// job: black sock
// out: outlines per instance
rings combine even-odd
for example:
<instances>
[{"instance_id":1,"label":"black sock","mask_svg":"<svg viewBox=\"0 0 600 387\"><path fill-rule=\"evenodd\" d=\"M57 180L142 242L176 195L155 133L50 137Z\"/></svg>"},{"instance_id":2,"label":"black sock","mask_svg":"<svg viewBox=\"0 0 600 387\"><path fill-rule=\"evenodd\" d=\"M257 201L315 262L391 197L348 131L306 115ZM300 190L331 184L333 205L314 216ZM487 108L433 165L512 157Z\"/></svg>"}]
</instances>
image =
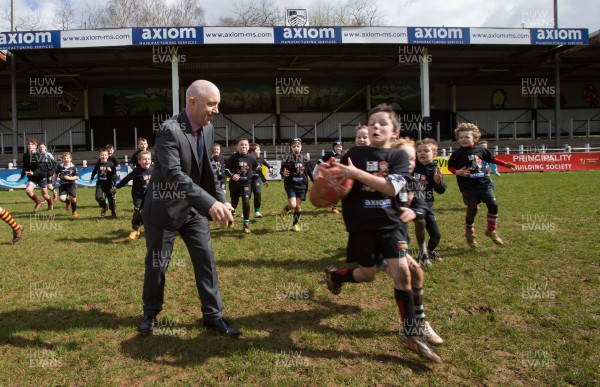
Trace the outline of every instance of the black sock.
<instances>
[{"instance_id":1,"label":"black sock","mask_svg":"<svg viewBox=\"0 0 600 387\"><path fill-rule=\"evenodd\" d=\"M71 202L71 206L72 212L76 212L77 204L76 202Z\"/></svg>"},{"instance_id":2,"label":"black sock","mask_svg":"<svg viewBox=\"0 0 600 387\"><path fill-rule=\"evenodd\" d=\"M394 289L395 300L398 307L402 325L403 334L407 336L415 336L419 335L419 328L415 316L413 293L412 291Z\"/></svg>"},{"instance_id":3,"label":"black sock","mask_svg":"<svg viewBox=\"0 0 600 387\"><path fill-rule=\"evenodd\" d=\"M294 212L293 219L293 225L296 225L298 222L300 218L301 212Z\"/></svg>"},{"instance_id":4,"label":"black sock","mask_svg":"<svg viewBox=\"0 0 600 387\"><path fill-rule=\"evenodd\" d=\"M332 273L332 280L335 282L339 283L348 282L354 283L358 282L354 279L353 274L354 268L342 268L344 269L339 269Z\"/></svg>"}]
</instances>

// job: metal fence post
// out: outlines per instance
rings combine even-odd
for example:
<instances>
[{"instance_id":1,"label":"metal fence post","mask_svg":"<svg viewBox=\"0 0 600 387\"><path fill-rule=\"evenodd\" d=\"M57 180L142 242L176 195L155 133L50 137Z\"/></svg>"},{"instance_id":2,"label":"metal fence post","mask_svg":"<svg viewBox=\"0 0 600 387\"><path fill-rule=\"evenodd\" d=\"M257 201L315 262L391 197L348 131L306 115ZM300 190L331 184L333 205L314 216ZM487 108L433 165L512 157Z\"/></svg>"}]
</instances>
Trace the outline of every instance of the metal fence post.
<instances>
[{"instance_id":1,"label":"metal fence post","mask_svg":"<svg viewBox=\"0 0 600 387\"><path fill-rule=\"evenodd\" d=\"M496 141L499 141L499 121L496 121Z\"/></svg>"}]
</instances>

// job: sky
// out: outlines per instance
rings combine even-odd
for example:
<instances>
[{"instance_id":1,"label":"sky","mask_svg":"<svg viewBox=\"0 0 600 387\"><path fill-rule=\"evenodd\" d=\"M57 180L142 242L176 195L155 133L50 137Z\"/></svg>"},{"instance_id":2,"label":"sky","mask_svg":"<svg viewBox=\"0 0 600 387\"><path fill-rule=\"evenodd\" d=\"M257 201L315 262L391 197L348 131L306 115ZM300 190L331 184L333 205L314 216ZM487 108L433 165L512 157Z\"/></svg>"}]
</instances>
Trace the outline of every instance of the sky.
<instances>
[{"instance_id":1,"label":"sky","mask_svg":"<svg viewBox=\"0 0 600 387\"><path fill-rule=\"evenodd\" d=\"M553 27L553 0L507 0L497 1L465 0L374 0L386 17L386 25L403 26L432 26L483 27ZM558 0L558 23L560 28L588 28L590 33L600 30L600 0ZM61 0L15 0L17 16L23 18L36 11L44 17L42 30L51 30L58 29L50 16ZM206 26L217 25L219 17L230 16L237 0L200 1L206 12ZM317 8L317 4L336 3L340 0L275 0L282 11L286 8L307 8L310 21L311 8ZM83 9L86 2L103 3L106 0L71 0L76 10ZM11 0L0 0L1 10L10 9ZM0 20L1 31L8 31L11 25L8 21Z\"/></svg>"}]
</instances>

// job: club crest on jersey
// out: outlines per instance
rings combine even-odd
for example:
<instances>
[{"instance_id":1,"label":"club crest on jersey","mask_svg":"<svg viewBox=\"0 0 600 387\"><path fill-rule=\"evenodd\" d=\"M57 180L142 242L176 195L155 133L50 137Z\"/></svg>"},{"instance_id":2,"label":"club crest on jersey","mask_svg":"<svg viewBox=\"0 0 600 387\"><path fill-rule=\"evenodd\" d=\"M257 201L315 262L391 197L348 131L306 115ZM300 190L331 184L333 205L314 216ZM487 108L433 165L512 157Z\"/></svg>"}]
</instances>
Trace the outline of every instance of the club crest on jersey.
<instances>
[{"instance_id":1,"label":"club crest on jersey","mask_svg":"<svg viewBox=\"0 0 600 387\"><path fill-rule=\"evenodd\" d=\"M397 249L400 250L407 250L408 248L408 244L404 241L398 241L397 244Z\"/></svg>"},{"instance_id":2,"label":"club crest on jersey","mask_svg":"<svg viewBox=\"0 0 600 387\"><path fill-rule=\"evenodd\" d=\"M239 164L240 169L241 173L241 174L246 175L247 172L249 168L247 162L243 161L240 161Z\"/></svg>"},{"instance_id":3,"label":"club crest on jersey","mask_svg":"<svg viewBox=\"0 0 600 387\"><path fill-rule=\"evenodd\" d=\"M378 168L378 164L377 161L367 161L366 164L366 171L369 172L377 172Z\"/></svg>"},{"instance_id":4,"label":"club crest on jersey","mask_svg":"<svg viewBox=\"0 0 600 387\"><path fill-rule=\"evenodd\" d=\"M378 165L378 169L377 176L382 177L387 177L389 174L389 166L388 162L384 161L380 161Z\"/></svg>"}]
</instances>

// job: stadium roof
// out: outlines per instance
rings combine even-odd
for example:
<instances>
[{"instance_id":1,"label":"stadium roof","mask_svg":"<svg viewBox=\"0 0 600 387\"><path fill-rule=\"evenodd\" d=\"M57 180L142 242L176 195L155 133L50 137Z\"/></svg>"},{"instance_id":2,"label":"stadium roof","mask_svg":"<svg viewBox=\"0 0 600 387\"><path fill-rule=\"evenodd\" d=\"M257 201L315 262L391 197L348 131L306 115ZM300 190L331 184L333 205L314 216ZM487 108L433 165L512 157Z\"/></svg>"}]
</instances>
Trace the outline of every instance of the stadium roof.
<instances>
[{"instance_id":1,"label":"stadium roof","mask_svg":"<svg viewBox=\"0 0 600 387\"><path fill-rule=\"evenodd\" d=\"M345 44L195 44L167 46L135 45L111 47L43 48L13 51L17 60L17 81L19 90L28 87L29 79L38 77L60 77L62 85L82 88L171 86L170 52L176 49L180 59L180 79L183 86L198 78L208 79L218 84L252 85L263 84L272 85L276 77L303 77L303 82L338 83L397 83L418 81L420 72L418 61L423 45L391 44ZM559 55L561 66L561 82L600 82L600 57L599 32L589 35L589 45L570 45L456 44L428 44L430 82L463 85L520 83L523 77L554 77L554 53ZM0 64L0 88L10 90L10 60Z\"/></svg>"}]
</instances>

